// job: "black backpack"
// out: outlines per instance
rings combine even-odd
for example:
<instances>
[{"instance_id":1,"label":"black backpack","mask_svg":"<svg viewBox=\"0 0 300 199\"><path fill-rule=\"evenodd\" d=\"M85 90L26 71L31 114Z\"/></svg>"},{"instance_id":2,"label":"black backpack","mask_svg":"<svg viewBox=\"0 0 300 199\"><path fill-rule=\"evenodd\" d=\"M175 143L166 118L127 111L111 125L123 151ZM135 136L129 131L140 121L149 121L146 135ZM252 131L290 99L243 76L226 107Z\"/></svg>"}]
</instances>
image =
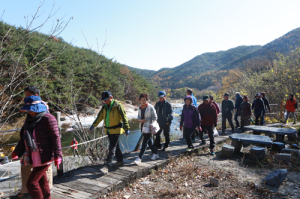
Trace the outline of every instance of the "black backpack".
<instances>
[{"instance_id":1,"label":"black backpack","mask_svg":"<svg viewBox=\"0 0 300 199\"><path fill-rule=\"evenodd\" d=\"M298 107L298 103L296 101L295 106L296 110Z\"/></svg>"}]
</instances>

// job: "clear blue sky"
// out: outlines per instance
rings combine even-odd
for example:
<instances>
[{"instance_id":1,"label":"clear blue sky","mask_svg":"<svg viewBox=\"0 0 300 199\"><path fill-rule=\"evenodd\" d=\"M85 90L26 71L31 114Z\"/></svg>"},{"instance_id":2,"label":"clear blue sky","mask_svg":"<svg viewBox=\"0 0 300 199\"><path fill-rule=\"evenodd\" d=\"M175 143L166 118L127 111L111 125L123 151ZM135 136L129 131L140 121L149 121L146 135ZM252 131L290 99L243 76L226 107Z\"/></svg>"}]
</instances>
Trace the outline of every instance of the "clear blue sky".
<instances>
[{"instance_id":1,"label":"clear blue sky","mask_svg":"<svg viewBox=\"0 0 300 199\"><path fill-rule=\"evenodd\" d=\"M103 53L107 58L113 58L119 62L133 67L157 70L164 67L175 67L189 60L197 55L207 52L214 52L231 48L241 45L263 45L300 26L300 0L294 0L264 0L215 0L211 1L205 0L95 0L87 1L64 0L55 2L55 8L59 10L52 20L40 31L47 33L52 25L52 21L63 16L67 19L73 16L73 19L65 30L60 36L66 41L80 47L87 47L82 31L86 36L89 43L96 50L96 38L102 47L107 31L106 44ZM21 0L0 0L0 12L5 11L2 21L17 26L25 26L24 16L28 16L36 11L40 1L34 0L27 1ZM37 25L49 13L54 1L46 0L41 10L45 13L36 21Z\"/></svg>"}]
</instances>

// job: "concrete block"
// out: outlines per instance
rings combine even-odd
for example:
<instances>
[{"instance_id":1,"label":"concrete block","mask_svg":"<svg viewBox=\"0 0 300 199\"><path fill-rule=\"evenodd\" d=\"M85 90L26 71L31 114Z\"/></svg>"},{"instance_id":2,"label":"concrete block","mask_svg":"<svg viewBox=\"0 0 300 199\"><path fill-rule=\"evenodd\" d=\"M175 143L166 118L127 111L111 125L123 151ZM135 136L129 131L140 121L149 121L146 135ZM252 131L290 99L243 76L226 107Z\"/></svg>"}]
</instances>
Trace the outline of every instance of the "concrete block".
<instances>
[{"instance_id":1,"label":"concrete block","mask_svg":"<svg viewBox=\"0 0 300 199\"><path fill-rule=\"evenodd\" d=\"M272 150L274 150L278 152L282 151L280 150L286 147L285 146L284 143L280 142L273 142L272 146Z\"/></svg>"},{"instance_id":2,"label":"concrete block","mask_svg":"<svg viewBox=\"0 0 300 199\"><path fill-rule=\"evenodd\" d=\"M226 158L230 158L232 157L234 153L235 147L227 144L224 144L222 147L222 156Z\"/></svg>"},{"instance_id":3,"label":"concrete block","mask_svg":"<svg viewBox=\"0 0 300 199\"><path fill-rule=\"evenodd\" d=\"M233 140L232 139L231 146L233 146L235 148L234 151L236 153L242 152L241 151L243 148L243 143L241 141Z\"/></svg>"},{"instance_id":4,"label":"concrete block","mask_svg":"<svg viewBox=\"0 0 300 199\"><path fill-rule=\"evenodd\" d=\"M300 150L298 149L288 149L282 148L284 149L281 149L280 153L284 153L291 154L293 156L298 156L300 154Z\"/></svg>"},{"instance_id":5,"label":"concrete block","mask_svg":"<svg viewBox=\"0 0 300 199\"><path fill-rule=\"evenodd\" d=\"M291 161L291 154L282 153L278 153L277 155L276 153L276 159L279 163L279 161L282 162L290 163Z\"/></svg>"},{"instance_id":6,"label":"concrete block","mask_svg":"<svg viewBox=\"0 0 300 199\"><path fill-rule=\"evenodd\" d=\"M263 147L254 147L250 149L250 153L251 159L256 160L261 160L265 157L266 153L266 149Z\"/></svg>"},{"instance_id":7,"label":"concrete block","mask_svg":"<svg viewBox=\"0 0 300 199\"><path fill-rule=\"evenodd\" d=\"M285 178L286 178L287 174L287 169L280 169L276 170L267 175L262 181L263 181L263 183L267 184L267 185L275 187L279 187Z\"/></svg>"}]
</instances>

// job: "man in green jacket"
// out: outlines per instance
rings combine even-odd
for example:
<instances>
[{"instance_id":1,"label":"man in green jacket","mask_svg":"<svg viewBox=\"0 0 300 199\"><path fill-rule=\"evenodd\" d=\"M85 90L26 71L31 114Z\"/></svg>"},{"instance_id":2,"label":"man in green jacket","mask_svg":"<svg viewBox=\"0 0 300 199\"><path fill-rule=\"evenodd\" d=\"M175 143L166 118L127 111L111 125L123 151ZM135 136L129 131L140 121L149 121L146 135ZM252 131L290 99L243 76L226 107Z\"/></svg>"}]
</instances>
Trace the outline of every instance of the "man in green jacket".
<instances>
[{"instance_id":1,"label":"man in green jacket","mask_svg":"<svg viewBox=\"0 0 300 199\"><path fill-rule=\"evenodd\" d=\"M104 121L104 125L105 131L108 136L110 144L109 147L109 152L107 156L106 161L107 164L111 163L114 155L116 155L117 161L117 166L122 166L123 164L123 156L119 146L119 141L118 143L119 136L125 132L127 136L129 133L129 125L127 117L124 109L121 103L113 99L112 93L109 91L104 91L102 94L102 99L100 100L104 101L104 104L97 117L90 128L91 132L103 119Z\"/></svg>"},{"instance_id":2,"label":"man in green jacket","mask_svg":"<svg viewBox=\"0 0 300 199\"><path fill-rule=\"evenodd\" d=\"M232 113L234 109L234 105L233 101L229 99L229 95L230 94L226 93L224 95L224 100L222 102L222 134L226 133L225 132L226 126L226 119L227 119L232 129L232 132L234 132L234 128L232 120Z\"/></svg>"}]
</instances>

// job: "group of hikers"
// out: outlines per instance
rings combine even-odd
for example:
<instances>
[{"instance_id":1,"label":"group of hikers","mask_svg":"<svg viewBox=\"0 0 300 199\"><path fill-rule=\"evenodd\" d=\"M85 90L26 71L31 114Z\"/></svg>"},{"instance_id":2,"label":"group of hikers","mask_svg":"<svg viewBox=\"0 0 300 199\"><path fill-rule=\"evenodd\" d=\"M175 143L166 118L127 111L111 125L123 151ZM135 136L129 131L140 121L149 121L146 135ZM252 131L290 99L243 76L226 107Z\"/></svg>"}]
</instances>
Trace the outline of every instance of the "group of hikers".
<instances>
[{"instance_id":1,"label":"group of hikers","mask_svg":"<svg viewBox=\"0 0 300 199\"><path fill-rule=\"evenodd\" d=\"M41 100L38 88L34 86L29 86L24 89L25 96L24 101L25 105L20 110L21 113L28 113L25 122L20 132L20 139L12 154L12 159L17 159L21 157L21 161L22 166L27 166L26 170L21 169L22 183L22 189L18 196L22 196L27 190L32 199L47 198L51 198L49 183L52 179L52 170L51 166L52 162L59 168L62 158L61 139L59 133L59 129L55 117L49 113L49 109L46 102ZM138 112L138 119L141 136L134 151L139 151L139 155L134 162L139 165L142 160L148 145L153 154L151 160L159 159L158 150L167 151L169 147L170 139L170 126L173 119L173 112L171 104L166 99L166 92L160 91L158 95L158 100L154 106L149 103L149 95L143 92L139 97L140 105ZM192 89L187 89L187 94L185 98L180 123L180 130L183 130L183 134L187 144L187 151L191 151L194 147L195 135L199 135L201 141L200 145L206 144L203 134L207 131L210 142L210 153L214 156L214 131L218 123L218 116L221 111L213 96L203 95L203 102L198 106L196 97L195 99ZM105 164L109 166L115 156L117 160L116 166L123 166L123 155L119 146L119 138L122 133L129 135L129 123L124 108L120 102L114 99L111 91L103 91L101 100L104 104L90 128L90 132L104 120L104 124L105 132L108 136L109 142L108 154L105 160ZM266 111L271 111L268 99L267 99L264 92L256 94L255 99L251 105L247 96L242 96L237 91L235 105L229 98L229 94L225 92L222 104L222 134L225 133L227 119L234 133L234 128L241 128L243 132L245 126L250 125L251 115L252 109L254 113L256 125L264 125L265 121L264 118ZM291 93L286 104L286 113L285 124L290 113L294 116L294 124L296 121L296 116L295 111L297 104L295 97ZM77 146L78 142L74 138L71 144L73 147L73 153L78 155ZM163 148L161 145L161 135L164 132L165 142ZM233 126L232 117L235 110L234 119L236 123L236 127ZM151 138L153 134L157 135L154 144ZM240 123L238 118L240 115Z\"/></svg>"}]
</instances>

